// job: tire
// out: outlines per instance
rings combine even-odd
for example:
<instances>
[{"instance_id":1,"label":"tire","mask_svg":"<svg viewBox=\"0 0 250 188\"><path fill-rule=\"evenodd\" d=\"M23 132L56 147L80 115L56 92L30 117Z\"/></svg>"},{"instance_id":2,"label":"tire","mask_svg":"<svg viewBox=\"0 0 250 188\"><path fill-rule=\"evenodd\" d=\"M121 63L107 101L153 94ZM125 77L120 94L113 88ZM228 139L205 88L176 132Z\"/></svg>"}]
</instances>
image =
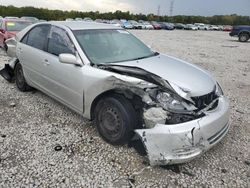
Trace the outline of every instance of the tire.
<instances>
[{"instance_id":1,"label":"tire","mask_svg":"<svg viewBox=\"0 0 250 188\"><path fill-rule=\"evenodd\" d=\"M133 131L137 124L137 122L136 113L131 103L127 99L122 96L118 95L112 96L108 97L107 97L98 102L95 109L94 115L94 119L99 133L102 138L109 143L115 145L120 145L128 143L134 134Z\"/></svg>"},{"instance_id":2,"label":"tire","mask_svg":"<svg viewBox=\"0 0 250 188\"><path fill-rule=\"evenodd\" d=\"M8 47L6 43L5 42L4 40L3 44L3 48L6 52L8 49Z\"/></svg>"},{"instance_id":3,"label":"tire","mask_svg":"<svg viewBox=\"0 0 250 188\"><path fill-rule=\"evenodd\" d=\"M249 39L249 34L245 33L241 33L239 36L239 41L242 42L247 42Z\"/></svg>"},{"instance_id":4,"label":"tire","mask_svg":"<svg viewBox=\"0 0 250 188\"><path fill-rule=\"evenodd\" d=\"M27 84L24 76L22 67L20 63L18 63L15 65L14 72L15 78L15 82L17 87L20 91L24 92L32 90L32 88Z\"/></svg>"}]
</instances>

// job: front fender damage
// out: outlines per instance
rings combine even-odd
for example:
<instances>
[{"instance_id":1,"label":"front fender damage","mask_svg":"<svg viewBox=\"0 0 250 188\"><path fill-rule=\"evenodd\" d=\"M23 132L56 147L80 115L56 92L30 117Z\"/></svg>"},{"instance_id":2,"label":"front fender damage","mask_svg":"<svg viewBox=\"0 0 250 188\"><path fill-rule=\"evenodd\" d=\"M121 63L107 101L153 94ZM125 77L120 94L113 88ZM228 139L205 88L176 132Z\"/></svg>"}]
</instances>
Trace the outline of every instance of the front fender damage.
<instances>
[{"instance_id":1,"label":"front fender damage","mask_svg":"<svg viewBox=\"0 0 250 188\"><path fill-rule=\"evenodd\" d=\"M164 88L168 90L172 88L172 92L177 92L181 97L192 101L189 95L189 92L184 90L176 85L167 83L161 78L144 71L136 69L136 73L126 69L122 70L122 71L116 67L115 72L119 72L120 76L111 76L106 78L103 82L103 86L105 89L116 89L121 92L128 98L132 98L131 95L138 95L143 103L141 116L142 122L141 127L135 130L135 135L134 139L138 139L141 140L144 146L150 165L166 165L189 161L191 159L202 153L207 144L204 140L200 129L198 120L202 118L203 115L198 115L195 113L185 113L185 114L168 111L162 107L153 95L154 91ZM105 67L105 68L113 71L115 67ZM184 124L184 126L176 126L178 125Z\"/></svg>"},{"instance_id":2,"label":"front fender damage","mask_svg":"<svg viewBox=\"0 0 250 188\"><path fill-rule=\"evenodd\" d=\"M185 155L187 154L190 161L190 154L196 156L197 156L197 153L202 153L203 149L207 143L204 140L200 130L199 129L199 118L192 117L192 121L188 121L190 119L182 120L185 119L185 115L179 114L177 115L167 111L160 106L150 95L148 91L149 85L145 85L144 81L132 83L122 77L118 78L114 76L112 76L105 79L105 88L114 88L121 91L126 97L130 98L130 95L135 95L139 96L144 104L142 108L142 120L143 124L141 129L136 129L135 132L136 134L135 139L140 139L145 147L146 152L149 160L150 165L163 165L174 164L174 161L171 159L181 158L185 163ZM184 121L187 126L176 126L177 122L178 123L182 124L178 121ZM157 86L151 83L151 89L157 87ZM175 116L184 118L181 120L177 119ZM166 125L166 122L172 122L171 124Z\"/></svg>"}]
</instances>

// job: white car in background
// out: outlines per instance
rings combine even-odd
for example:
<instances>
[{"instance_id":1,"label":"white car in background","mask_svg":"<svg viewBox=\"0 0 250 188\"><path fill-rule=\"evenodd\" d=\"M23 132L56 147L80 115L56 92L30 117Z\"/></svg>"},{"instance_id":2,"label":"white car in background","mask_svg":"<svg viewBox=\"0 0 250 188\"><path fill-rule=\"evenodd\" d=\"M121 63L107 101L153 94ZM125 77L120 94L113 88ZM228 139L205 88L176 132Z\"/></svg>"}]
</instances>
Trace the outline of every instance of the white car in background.
<instances>
[{"instance_id":1,"label":"white car in background","mask_svg":"<svg viewBox=\"0 0 250 188\"><path fill-rule=\"evenodd\" d=\"M154 28L148 21L138 20L140 21L138 22L144 26L144 29L153 30Z\"/></svg>"}]
</instances>

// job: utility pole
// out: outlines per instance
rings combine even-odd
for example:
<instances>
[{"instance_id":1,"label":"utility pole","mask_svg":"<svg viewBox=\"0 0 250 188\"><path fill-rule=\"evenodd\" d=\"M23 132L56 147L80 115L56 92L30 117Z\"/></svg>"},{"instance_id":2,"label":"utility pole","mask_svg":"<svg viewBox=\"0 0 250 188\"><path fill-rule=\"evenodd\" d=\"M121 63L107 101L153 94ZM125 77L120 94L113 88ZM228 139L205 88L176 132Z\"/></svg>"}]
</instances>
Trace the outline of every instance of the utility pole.
<instances>
[{"instance_id":1,"label":"utility pole","mask_svg":"<svg viewBox=\"0 0 250 188\"><path fill-rule=\"evenodd\" d=\"M173 15L174 5L174 0L172 0L170 3L170 17L174 16Z\"/></svg>"},{"instance_id":2,"label":"utility pole","mask_svg":"<svg viewBox=\"0 0 250 188\"><path fill-rule=\"evenodd\" d=\"M173 17L174 4L174 0L171 0L170 5L170 18L171 22L173 22L173 18L172 15Z\"/></svg>"},{"instance_id":3,"label":"utility pole","mask_svg":"<svg viewBox=\"0 0 250 188\"><path fill-rule=\"evenodd\" d=\"M160 10L161 6L159 4L158 6L157 12L158 20L159 22L160 20Z\"/></svg>"}]
</instances>

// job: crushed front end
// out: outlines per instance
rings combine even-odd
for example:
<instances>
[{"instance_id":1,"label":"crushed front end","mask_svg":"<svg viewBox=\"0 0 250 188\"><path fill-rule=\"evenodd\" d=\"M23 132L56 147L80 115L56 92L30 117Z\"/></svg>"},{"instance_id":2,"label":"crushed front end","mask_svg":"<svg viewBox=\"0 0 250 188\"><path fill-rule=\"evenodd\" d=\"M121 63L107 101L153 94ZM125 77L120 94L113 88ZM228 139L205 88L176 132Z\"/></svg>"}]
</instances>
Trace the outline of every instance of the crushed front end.
<instances>
[{"instance_id":1,"label":"crushed front end","mask_svg":"<svg viewBox=\"0 0 250 188\"><path fill-rule=\"evenodd\" d=\"M141 111L142 126L135 130L136 135L134 139L140 139L145 147L149 161L151 165L167 165L180 163L184 163L191 160L200 155L215 145L225 136L229 129L229 102L223 94L221 87L213 80L209 90L208 85L203 87L204 90L196 90L196 95L199 91L202 94L197 96L189 89L181 87L174 83L166 80L156 75L142 69L122 66L110 65L100 68L128 76L136 77L142 80L141 83L133 84L126 82L116 82L120 84L112 84L121 88L125 88L141 98L142 102Z\"/></svg>"},{"instance_id":2,"label":"crushed front end","mask_svg":"<svg viewBox=\"0 0 250 188\"><path fill-rule=\"evenodd\" d=\"M146 149L151 166L152 165L167 165L172 164L183 163L187 162L200 155L209 149L220 141L226 134L229 128L229 103L225 97L222 96L218 98L218 103L217 107L211 110L206 111L202 117L189 121L182 123L171 124L167 124L169 117L166 117L166 122L164 123L159 122L155 124L154 128L137 129L136 132L140 137ZM150 117L153 119L155 117Z\"/></svg>"},{"instance_id":3,"label":"crushed front end","mask_svg":"<svg viewBox=\"0 0 250 188\"><path fill-rule=\"evenodd\" d=\"M167 165L187 162L200 155L218 143L226 134L229 128L229 102L223 95L222 91L219 85L217 84L211 93L198 97L192 97L179 92L179 96L182 95L187 99L180 98L170 91L162 91L158 89L150 89L148 92L150 97L154 99L154 104L148 106L144 108L143 118L144 122L144 128L135 130L135 131L139 136L144 145L151 165ZM177 87L172 85L172 88Z\"/></svg>"}]
</instances>

